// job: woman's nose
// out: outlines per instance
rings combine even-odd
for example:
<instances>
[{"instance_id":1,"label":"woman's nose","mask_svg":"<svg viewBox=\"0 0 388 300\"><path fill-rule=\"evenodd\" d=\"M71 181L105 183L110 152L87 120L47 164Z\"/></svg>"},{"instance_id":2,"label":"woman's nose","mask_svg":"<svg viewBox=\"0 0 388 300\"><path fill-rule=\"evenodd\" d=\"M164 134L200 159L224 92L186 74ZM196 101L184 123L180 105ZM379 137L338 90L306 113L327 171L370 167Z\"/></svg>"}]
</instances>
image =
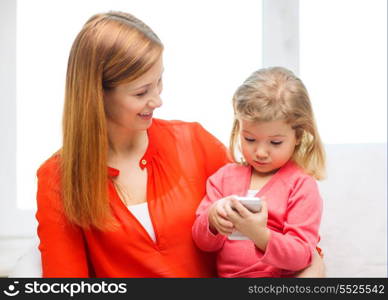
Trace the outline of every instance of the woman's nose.
<instances>
[{"instance_id":1,"label":"woman's nose","mask_svg":"<svg viewBox=\"0 0 388 300\"><path fill-rule=\"evenodd\" d=\"M161 106L163 103L161 97L159 93L154 93L149 100L148 105L153 108L157 108Z\"/></svg>"}]
</instances>

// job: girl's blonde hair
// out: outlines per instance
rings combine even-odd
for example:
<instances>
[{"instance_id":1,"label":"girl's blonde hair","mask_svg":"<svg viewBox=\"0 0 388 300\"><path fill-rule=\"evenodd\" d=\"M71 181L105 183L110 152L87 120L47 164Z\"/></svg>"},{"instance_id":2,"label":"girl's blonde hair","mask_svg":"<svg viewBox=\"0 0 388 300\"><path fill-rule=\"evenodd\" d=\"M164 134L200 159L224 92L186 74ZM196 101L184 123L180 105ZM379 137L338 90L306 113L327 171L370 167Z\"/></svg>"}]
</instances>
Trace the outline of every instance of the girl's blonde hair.
<instances>
[{"instance_id":1,"label":"girl's blonde hair","mask_svg":"<svg viewBox=\"0 0 388 300\"><path fill-rule=\"evenodd\" d=\"M318 132L311 104L308 93L302 81L289 70L282 67L271 67L256 71L246 79L244 83L238 88L233 97L234 119L230 140L230 144L229 149L233 159L237 162L236 155L236 151L239 144L239 120L243 119L252 121L263 122L279 120L283 120L289 124L295 130L296 138L300 141L295 149L292 159L309 174L319 180L324 178L325 174L325 154L323 145Z\"/></svg>"},{"instance_id":2,"label":"girl's blonde hair","mask_svg":"<svg viewBox=\"0 0 388 300\"><path fill-rule=\"evenodd\" d=\"M154 32L144 23L132 15L121 12L109 12L92 16L86 23L74 41L69 57L66 81L65 98L63 117L63 146L60 151L62 194L65 214L71 223L78 225L84 228L94 227L100 229L112 228L116 225L110 209L108 197L108 173L107 158L109 142L104 104L104 91L111 89L125 83L129 83L142 75L152 67L160 57L164 47Z\"/></svg>"}]
</instances>

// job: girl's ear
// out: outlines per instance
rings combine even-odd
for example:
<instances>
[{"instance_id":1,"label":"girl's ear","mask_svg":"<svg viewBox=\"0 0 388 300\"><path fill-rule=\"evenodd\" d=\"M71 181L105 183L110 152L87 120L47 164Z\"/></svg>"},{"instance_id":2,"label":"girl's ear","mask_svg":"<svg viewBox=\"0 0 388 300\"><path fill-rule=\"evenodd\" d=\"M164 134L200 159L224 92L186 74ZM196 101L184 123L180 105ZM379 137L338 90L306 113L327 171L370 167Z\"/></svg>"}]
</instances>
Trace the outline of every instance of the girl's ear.
<instances>
[{"instance_id":1,"label":"girl's ear","mask_svg":"<svg viewBox=\"0 0 388 300\"><path fill-rule=\"evenodd\" d=\"M303 135L303 129L299 128L296 128L295 130L296 144L295 143L296 147L298 145L300 145Z\"/></svg>"},{"instance_id":2,"label":"girl's ear","mask_svg":"<svg viewBox=\"0 0 388 300\"><path fill-rule=\"evenodd\" d=\"M299 138L297 135L296 140L296 145L300 145L301 141L302 137L301 139L301 135Z\"/></svg>"}]
</instances>

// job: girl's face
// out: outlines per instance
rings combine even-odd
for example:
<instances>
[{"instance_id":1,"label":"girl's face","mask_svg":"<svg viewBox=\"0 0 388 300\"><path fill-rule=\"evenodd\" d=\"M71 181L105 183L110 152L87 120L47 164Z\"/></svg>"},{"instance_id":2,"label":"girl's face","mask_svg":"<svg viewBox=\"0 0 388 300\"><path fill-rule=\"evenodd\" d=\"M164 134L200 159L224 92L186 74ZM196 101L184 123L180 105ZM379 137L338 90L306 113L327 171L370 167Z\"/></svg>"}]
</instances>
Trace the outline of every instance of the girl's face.
<instances>
[{"instance_id":1,"label":"girl's face","mask_svg":"<svg viewBox=\"0 0 388 300\"><path fill-rule=\"evenodd\" d=\"M276 172L281 167L292 157L295 147L299 142L296 138L295 131L289 124L282 120L263 122L240 120L240 136L242 153L247 163L253 167L255 171L261 174L267 174Z\"/></svg>"},{"instance_id":2,"label":"girl's face","mask_svg":"<svg viewBox=\"0 0 388 300\"><path fill-rule=\"evenodd\" d=\"M145 130L150 127L152 120L154 110L162 105L160 95L162 91L162 78L163 68L162 57L145 74L133 81L127 84L123 84L116 87L111 90L105 92L104 96L106 116L107 115L108 122L112 122L119 127L120 127L136 131L141 130Z\"/></svg>"}]
</instances>

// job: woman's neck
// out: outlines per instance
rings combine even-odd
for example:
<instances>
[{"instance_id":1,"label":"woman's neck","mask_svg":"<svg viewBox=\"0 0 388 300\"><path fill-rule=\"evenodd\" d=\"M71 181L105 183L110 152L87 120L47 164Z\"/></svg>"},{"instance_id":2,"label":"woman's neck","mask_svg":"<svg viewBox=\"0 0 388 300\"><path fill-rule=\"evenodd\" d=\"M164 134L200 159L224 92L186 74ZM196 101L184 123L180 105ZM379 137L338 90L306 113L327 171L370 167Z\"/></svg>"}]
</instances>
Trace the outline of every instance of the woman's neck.
<instances>
[{"instance_id":1,"label":"woman's neck","mask_svg":"<svg viewBox=\"0 0 388 300\"><path fill-rule=\"evenodd\" d=\"M138 131L134 131L126 129L127 128L120 127L113 123L108 123L109 149L108 156L109 160L114 157L116 158L125 157L136 155L143 155L146 150L148 146L148 136L146 130Z\"/></svg>"}]
</instances>

